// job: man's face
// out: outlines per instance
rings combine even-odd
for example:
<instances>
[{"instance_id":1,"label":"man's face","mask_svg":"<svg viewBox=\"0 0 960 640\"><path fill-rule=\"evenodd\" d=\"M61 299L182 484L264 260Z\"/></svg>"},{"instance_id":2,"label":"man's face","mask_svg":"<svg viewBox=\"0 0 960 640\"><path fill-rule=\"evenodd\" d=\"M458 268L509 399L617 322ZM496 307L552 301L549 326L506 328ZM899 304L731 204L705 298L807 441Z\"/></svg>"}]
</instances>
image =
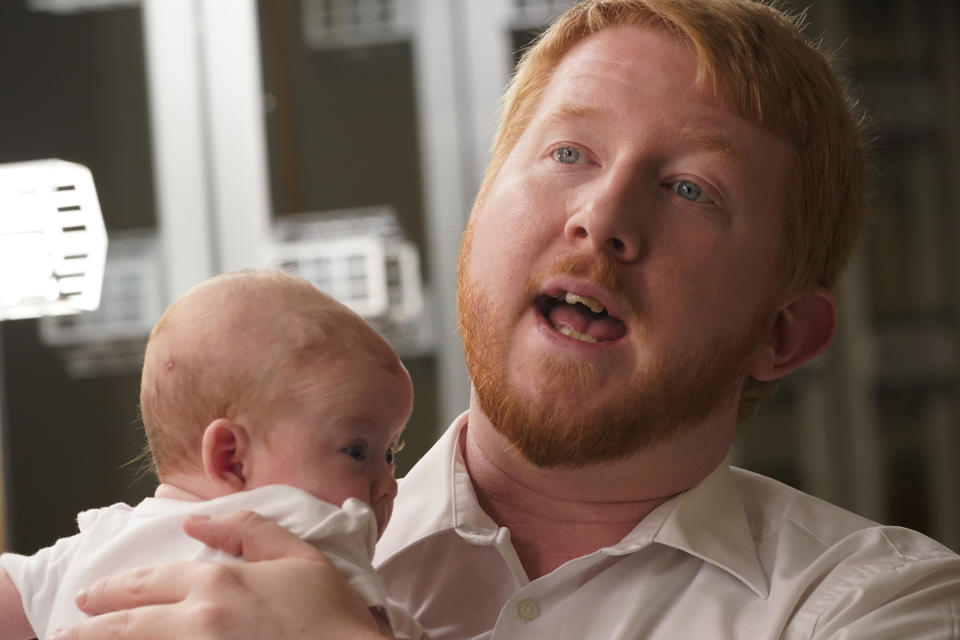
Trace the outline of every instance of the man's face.
<instances>
[{"instance_id":1,"label":"man's face","mask_svg":"<svg viewBox=\"0 0 960 640\"><path fill-rule=\"evenodd\" d=\"M494 425L532 461L543 466L576 466L626 456L679 430L718 415L735 419L740 385L750 370L752 357L771 326L770 308L789 166L789 148L780 139L737 116L695 86L696 60L693 51L661 31L621 27L598 33L580 43L559 63L529 124L474 210L461 255L460 317L468 364L481 408Z\"/></svg>"}]
</instances>

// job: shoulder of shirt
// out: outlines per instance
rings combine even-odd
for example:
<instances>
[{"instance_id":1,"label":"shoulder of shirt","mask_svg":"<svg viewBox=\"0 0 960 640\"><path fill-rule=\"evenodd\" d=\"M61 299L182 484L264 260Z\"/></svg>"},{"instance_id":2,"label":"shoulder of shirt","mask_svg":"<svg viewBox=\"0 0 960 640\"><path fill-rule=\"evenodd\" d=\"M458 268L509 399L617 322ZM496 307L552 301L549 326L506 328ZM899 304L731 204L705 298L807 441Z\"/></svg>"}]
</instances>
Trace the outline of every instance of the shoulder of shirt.
<instances>
[{"instance_id":1,"label":"shoulder of shirt","mask_svg":"<svg viewBox=\"0 0 960 640\"><path fill-rule=\"evenodd\" d=\"M960 556L926 535L903 527L882 525L775 480L752 472L731 467L732 476L757 547L776 538L782 542L777 545L792 553L806 553L812 563L819 560L845 567L859 566L859 574L866 576L873 572L863 570L866 564L880 569L889 569L924 560L960 562Z\"/></svg>"},{"instance_id":2,"label":"shoulder of shirt","mask_svg":"<svg viewBox=\"0 0 960 640\"><path fill-rule=\"evenodd\" d=\"M805 530L822 544L828 545L855 531L877 526L873 521L794 488L775 479L736 467L730 467L731 475L754 538L759 540L776 534L785 526L796 526Z\"/></svg>"},{"instance_id":3,"label":"shoulder of shirt","mask_svg":"<svg viewBox=\"0 0 960 640\"><path fill-rule=\"evenodd\" d=\"M928 536L906 528L880 524L764 476L733 468L732 474L759 556L776 593L778 583L803 594L793 625L809 632L796 637L833 637L840 629L854 637L877 637L881 629L899 629L888 637L912 637L921 628L925 630L924 638L941 638L960 626L960 556Z\"/></svg>"}]
</instances>

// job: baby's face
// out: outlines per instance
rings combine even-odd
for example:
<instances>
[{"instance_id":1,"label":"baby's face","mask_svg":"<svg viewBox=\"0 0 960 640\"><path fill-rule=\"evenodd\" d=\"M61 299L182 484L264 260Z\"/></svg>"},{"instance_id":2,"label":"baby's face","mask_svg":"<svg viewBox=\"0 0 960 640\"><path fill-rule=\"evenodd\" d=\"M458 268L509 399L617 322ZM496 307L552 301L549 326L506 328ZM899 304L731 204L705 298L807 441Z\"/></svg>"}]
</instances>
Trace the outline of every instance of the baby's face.
<instances>
[{"instance_id":1,"label":"baby's face","mask_svg":"<svg viewBox=\"0 0 960 640\"><path fill-rule=\"evenodd\" d=\"M368 503L377 517L378 539L390 518L397 490L394 462L400 436L412 409L412 386L406 373L391 373L372 363L321 363L304 373L315 379L297 382L300 389L295 406L279 407L268 428L272 433L256 474L258 485L280 483L299 487L321 499L340 506L346 498L352 497Z\"/></svg>"}]
</instances>

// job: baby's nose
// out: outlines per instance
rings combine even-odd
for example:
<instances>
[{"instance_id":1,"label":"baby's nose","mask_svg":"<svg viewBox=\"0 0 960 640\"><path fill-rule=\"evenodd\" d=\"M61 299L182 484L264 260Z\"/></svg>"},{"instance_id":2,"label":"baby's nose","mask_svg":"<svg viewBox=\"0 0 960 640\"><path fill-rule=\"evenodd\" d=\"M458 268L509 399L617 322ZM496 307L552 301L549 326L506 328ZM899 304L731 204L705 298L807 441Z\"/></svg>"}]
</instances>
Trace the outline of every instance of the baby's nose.
<instances>
[{"instance_id":1,"label":"baby's nose","mask_svg":"<svg viewBox=\"0 0 960 640\"><path fill-rule=\"evenodd\" d=\"M398 486L397 482L391 470L389 473L384 473L380 475L372 488L371 502L379 502L385 500L391 500L395 498L397 494Z\"/></svg>"}]
</instances>

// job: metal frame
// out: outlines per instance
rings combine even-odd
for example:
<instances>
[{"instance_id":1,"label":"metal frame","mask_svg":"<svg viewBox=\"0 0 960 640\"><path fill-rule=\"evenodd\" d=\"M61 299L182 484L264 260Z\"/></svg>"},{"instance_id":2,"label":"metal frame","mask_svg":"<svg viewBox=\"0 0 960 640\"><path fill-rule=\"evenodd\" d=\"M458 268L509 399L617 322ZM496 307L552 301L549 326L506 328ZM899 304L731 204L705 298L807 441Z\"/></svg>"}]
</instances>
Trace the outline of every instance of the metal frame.
<instances>
[{"instance_id":1,"label":"metal frame","mask_svg":"<svg viewBox=\"0 0 960 640\"><path fill-rule=\"evenodd\" d=\"M204 87L197 6L195 0L144 0L142 9L155 182L159 238L164 271L165 302L169 302L198 282L213 275L215 267L212 251L213 232L210 214L211 197L206 152L208 136L204 112Z\"/></svg>"},{"instance_id":2,"label":"metal frame","mask_svg":"<svg viewBox=\"0 0 960 640\"><path fill-rule=\"evenodd\" d=\"M438 432L467 406L469 383L463 362L461 342L455 328L456 272L456 256L465 222L470 195L461 167L464 150L463 122L458 118L461 102L450 87L458 87L456 58L458 30L455 11L458 4L443 0L417 0L414 12L414 58L423 169L423 187L428 248L431 266L432 308L436 330L438 396L440 400Z\"/></svg>"}]
</instances>

